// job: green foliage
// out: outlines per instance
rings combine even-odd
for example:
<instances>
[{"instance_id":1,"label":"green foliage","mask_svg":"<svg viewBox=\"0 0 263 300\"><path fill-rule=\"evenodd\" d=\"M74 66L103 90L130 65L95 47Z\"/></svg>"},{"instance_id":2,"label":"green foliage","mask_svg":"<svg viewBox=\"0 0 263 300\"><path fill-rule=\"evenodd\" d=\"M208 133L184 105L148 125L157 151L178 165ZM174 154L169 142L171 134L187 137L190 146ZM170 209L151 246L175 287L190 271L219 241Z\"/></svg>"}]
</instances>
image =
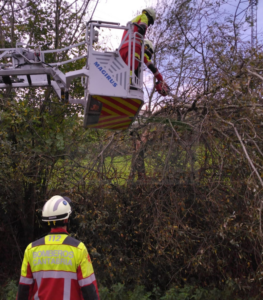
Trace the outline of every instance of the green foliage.
<instances>
[{"instance_id":1,"label":"green foliage","mask_svg":"<svg viewBox=\"0 0 263 300\"><path fill-rule=\"evenodd\" d=\"M182 288L172 288L166 292L165 296L161 297L160 300L218 300L222 299L227 300L233 299L232 296L233 298L234 291L224 290L223 291L216 289L215 288L211 290L202 288L200 287L198 288L193 286L187 285ZM239 300L239 298L235 298L235 300Z\"/></svg>"},{"instance_id":2,"label":"green foliage","mask_svg":"<svg viewBox=\"0 0 263 300\"><path fill-rule=\"evenodd\" d=\"M2 295L1 299L10 300L15 300L16 298L18 286L16 281L14 280L10 280L2 290ZM0 291L0 297L1 295L1 289Z\"/></svg>"},{"instance_id":3,"label":"green foliage","mask_svg":"<svg viewBox=\"0 0 263 300\"><path fill-rule=\"evenodd\" d=\"M156 20L157 26L146 31L158 42L154 60L161 58L160 71L164 66L176 96L164 99L154 98L149 99L161 107L152 111L150 117L140 117L132 132L110 132L102 130L82 130L82 107L61 104L50 89L6 90L0 96L1 123L0 134L0 219L1 279L14 271L19 278L20 258L27 244L44 234L38 213L46 199L56 194L65 194L73 199L75 215L71 228L78 238L84 241L91 255L95 271L100 284L105 286L101 291L102 299L159 299L163 300L218 299L247 299L261 294L263 265L262 258L261 209L262 187L259 179L263 177L262 168L263 127L262 84L260 77L254 77L247 71L256 66L258 72L263 69L261 52L253 53L245 47L241 51L236 45L238 35L229 35L230 28L228 24L213 23L216 18L214 1L190 1L178 0L166 8L169 12ZM8 37L2 42L6 46L12 46L22 33L22 38L31 42L51 42L50 47L63 47L83 40L81 23L89 1L83 1L81 11L75 12L78 7L62 1L41 5L38 0L27 2L28 7L24 12L20 6L14 12L23 11L24 15L13 16L14 24L1 23L2 36ZM84 47L79 49L47 56L47 62L61 61L83 53ZM84 93L78 78L72 84L71 94L78 98ZM79 69L84 65L85 59L61 67L64 72ZM14 291L14 283L9 282L5 294ZM8 15L9 4L2 9L2 16ZM200 26L200 13L208 19ZM164 294L168 284L174 286ZM251 167L251 162L256 167L258 174ZM240 132L241 142L236 134Z\"/></svg>"},{"instance_id":4,"label":"green foliage","mask_svg":"<svg viewBox=\"0 0 263 300\"><path fill-rule=\"evenodd\" d=\"M173 287L168 290L162 295L154 289L152 292L147 292L143 286L135 286L133 290L129 290L122 284L119 283L114 285L109 289L105 287L101 287L99 290L101 300L138 300L136 299L144 300L148 299L161 300L233 300L231 299L239 300L243 299L250 300L256 300L257 298L246 296L242 298L238 297L235 289L235 285L231 283L227 283L222 290L215 288L204 288L191 285L186 285L183 287Z\"/></svg>"},{"instance_id":5,"label":"green foliage","mask_svg":"<svg viewBox=\"0 0 263 300\"><path fill-rule=\"evenodd\" d=\"M183 287L177 287L171 288L165 292L166 293L162 296L159 290L155 289L151 292L147 292L143 286L137 285L131 290L126 288L123 284L119 283L111 286L111 288L103 287L99 287L100 299L103 300L145 300L149 299L160 300L231 300L233 299L238 300L242 300L236 294L235 285L230 283L226 284L223 290L220 290L215 288L211 289L193 286L191 285L186 285ZM15 300L17 292L17 282L13 280L9 280L5 286L5 287L0 290L0 295L2 299L9 300ZM243 299L250 300L255 300L259 298L251 297L241 298Z\"/></svg>"},{"instance_id":6,"label":"green foliage","mask_svg":"<svg viewBox=\"0 0 263 300\"><path fill-rule=\"evenodd\" d=\"M146 292L144 287L142 286L137 286L131 291L127 290L123 284L118 283L118 284L113 285L110 289L103 287L99 289L100 294L100 298L103 300L136 300L138 299L143 300L152 299L150 298L152 294L151 292Z\"/></svg>"}]
</instances>

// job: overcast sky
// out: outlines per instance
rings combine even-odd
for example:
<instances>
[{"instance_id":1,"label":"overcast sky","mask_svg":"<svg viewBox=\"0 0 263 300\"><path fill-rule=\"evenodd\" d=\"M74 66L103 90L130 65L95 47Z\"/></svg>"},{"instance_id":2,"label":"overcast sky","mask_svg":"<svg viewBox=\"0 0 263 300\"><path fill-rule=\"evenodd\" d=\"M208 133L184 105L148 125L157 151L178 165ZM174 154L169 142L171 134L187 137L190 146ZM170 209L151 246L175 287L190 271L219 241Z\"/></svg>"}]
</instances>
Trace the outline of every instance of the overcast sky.
<instances>
[{"instance_id":1,"label":"overcast sky","mask_svg":"<svg viewBox=\"0 0 263 300\"><path fill-rule=\"evenodd\" d=\"M257 18L258 24L257 28L258 34L258 39L262 41L263 39L263 16L262 18L263 12L263 2L262 0L258 0L258 5ZM222 9L225 13L229 15L234 14L237 8L237 4L240 0L228 0L229 4L224 5L223 4ZM244 21L245 14L244 11L248 6L250 0L242 0L237 13L240 14L240 18L242 16ZM243 37L250 40L251 36L251 28L247 22L246 24L247 29L244 33L243 31ZM248 16L250 15L250 11L247 11Z\"/></svg>"},{"instance_id":2,"label":"overcast sky","mask_svg":"<svg viewBox=\"0 0 263 300\"><path fill-rule=\"evenodd\" d=\"M136 15L138 11L140 12L143 8L151 6L157 0L100 0L97 6L97 8L93 17L94 20L100 20L116 22L121 23L121 25L125 25L129 21ZM259 0L257 16L258 16L258 29L259 39L263 40L263 0ZM222 8L226 13L233 14L236 8L236 6L239 0L231 0L232 5L226 5ZM242 5L241 10L248 5L248 1L243 0L244 3ZM248 39L250 36L250 28L245 32Z\"/></svg>"},{"instance_id":3,"label":"overcast sky","mask_svg":"<svg viewBox=\"0 0 263 300\"><path fill-rule=\"evenodd\" d=\"M261 0L259 0L258 7L258 12L257 17L258 15L258 26L261 33L263 32L263 1Z\"/></svg>"},{"instance_id":4,"label":"overcast sky","mask_svg":"<svg viewBox=\"0 0 263 300\"><path fill-rule=\"evenodd\" d=\"M100 20L118 22L122 24L120 25L126 25L126 23L132 19L137 12L137 11L141 11L144 8L150 6L153 1L133 0L100 0L99 2L93 18L95 20Z\"/></svg>"},{"instance_id":5,"label":"overcast sky","mask_svg":"<svg viewBox=\"0 0 263 300\"><path fill-rule=\"evenodd\" d=\"M100 0L97 7L92 20L99 20L117 22L124 25L134 17L137 13L142 11L143 8L152 6L152 3L156 3L157 0ZM102 33L100 30L100 35L104 37L104 43L111 47L113 49L118 47L121 39L122 31L118 31L118 34L112 32L107 36L106 32ZM258 10L257 14L258 18L258 39L263 40L263 0L259 0ZM234 14L236 8L237 0L231 0L233 5L227 5L221 8L225 11L225 15L229 14ZM144 82L151 82L152 75L147 72L144 72ZM244 32L244 38L250 41L251 28L247 27L247 31ZM249 3L243 3L245 8Z\"/></svg>"}]
</instances>

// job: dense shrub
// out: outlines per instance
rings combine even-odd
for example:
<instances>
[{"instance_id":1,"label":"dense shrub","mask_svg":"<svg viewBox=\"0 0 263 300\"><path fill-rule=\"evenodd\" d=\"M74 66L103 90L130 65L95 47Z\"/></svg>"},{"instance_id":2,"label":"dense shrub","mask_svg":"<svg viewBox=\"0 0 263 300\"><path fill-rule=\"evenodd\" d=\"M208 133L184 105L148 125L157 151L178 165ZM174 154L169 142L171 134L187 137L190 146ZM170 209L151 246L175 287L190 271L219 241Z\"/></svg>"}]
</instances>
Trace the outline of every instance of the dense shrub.
<instances>
[{"instance_id":1,"label":"dense shrub","mask_svg":"<svg viewBox=\"0 0 263 300\"><path fill-rule=\"evenodd\" d=\"M260 299L259 297L253 298L245 296L241 298L237 296L236 285L230 282L227 282L223 290L219 290L215 288L211 289L188 285L181 288L177 287L171 288L165 292L161 292L159 288L155 288L154 290L149 292L142 286L138 285L130 289L126 288L123 284L118 283L111 286L110 288L102 287L99 288L100 298L102 300L170 300L233 300L231 299L240 300L255 300ZM1 299L8 300L15 300L17 291L17 282L13 280L9 280L5 286L0 289L0 295Z\"/></svg>"}]
</instances>

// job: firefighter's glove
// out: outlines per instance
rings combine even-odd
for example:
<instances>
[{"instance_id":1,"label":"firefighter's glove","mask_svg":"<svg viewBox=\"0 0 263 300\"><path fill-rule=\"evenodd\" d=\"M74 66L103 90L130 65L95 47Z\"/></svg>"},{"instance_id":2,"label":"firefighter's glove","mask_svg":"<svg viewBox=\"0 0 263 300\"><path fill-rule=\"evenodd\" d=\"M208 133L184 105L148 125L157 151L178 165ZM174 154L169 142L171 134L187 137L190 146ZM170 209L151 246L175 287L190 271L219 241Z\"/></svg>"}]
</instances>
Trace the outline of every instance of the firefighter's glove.
<instances>
[{"instance_id":1,"label":"firefighter's glove","mask_svg":"<svg viewBox=\"0 0 263 300\"><path fill-rule=\"evenodd\" d=\"M156 90L160 95L165 96L169 95L170 91L170 89L168 85L167 85L165 81L158 81L155 86Z\"/></svg>"}]
</instances>

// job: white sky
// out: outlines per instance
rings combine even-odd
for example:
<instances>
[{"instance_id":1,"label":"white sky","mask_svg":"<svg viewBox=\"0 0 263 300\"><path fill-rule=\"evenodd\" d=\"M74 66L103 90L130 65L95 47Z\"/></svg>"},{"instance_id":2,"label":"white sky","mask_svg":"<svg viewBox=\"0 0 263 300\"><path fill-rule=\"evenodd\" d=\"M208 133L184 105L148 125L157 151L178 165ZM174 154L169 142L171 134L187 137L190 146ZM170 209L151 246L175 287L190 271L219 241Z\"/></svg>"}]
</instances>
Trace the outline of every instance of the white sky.
<instances>
[{"instance_id":1,"label":"white sky","mask_svg":"<svg viewBox=\"0 0 263 300\"><path fill-rule=\"evenodd\" d=\"M92 19L95 20L100 20L120 23L120 25L125 25L141 12L143 8L149 7L153 6L151 4L157 0L100 0L98 4L95 12ZM118 47L120 43L121 38L123 31L121 30L114 30L110 32L104 29L104 34L100 30L99 37L104 37L103 43L109 47L113 49ZM96 1L94 1L95 6Z\"/></svg>"},{"instance_id":2,"label":"white sky","mask_svg":"<svg viewBox=\"0 0 263 300\"><path fill-rule=\"evenodd\" d=\"M100 0L98 4L97 8L93 17L94 20L102 20L107 21L118 22L122 24L120 25L125 25L129 21L135 16L137 15L137 12L141 12L142 9L146 7L151 7L153 3L156 3L156 0ZM258 0L258 10L257 14L258 18L258 31L259 39L262 39L263 31L263 0ZM232 5L226 5L226 10L230 13L234 12L237 4L239 0L232 0ZM244 3L240 6L247 6L247 3L243 0ZM248 36L250 34L247 32ZM95 0L94 3L95 6Z\"/></svg>"},{"instance_id":3,"label":"white sky","mask_svg":"<svg viewBox=\"0 0 263 300\"><path fill-rule=\"evenodd\" d=\"M126 25L127 22L131 20L135 16L136 16L138 11L141 12L143 8L151 6L152 1L136 0L100 0L99 2L96 10L93 17L94 20L102 20L107 21L118 22L122 24L120 25Z\"/></svg>"}]
</instances>

